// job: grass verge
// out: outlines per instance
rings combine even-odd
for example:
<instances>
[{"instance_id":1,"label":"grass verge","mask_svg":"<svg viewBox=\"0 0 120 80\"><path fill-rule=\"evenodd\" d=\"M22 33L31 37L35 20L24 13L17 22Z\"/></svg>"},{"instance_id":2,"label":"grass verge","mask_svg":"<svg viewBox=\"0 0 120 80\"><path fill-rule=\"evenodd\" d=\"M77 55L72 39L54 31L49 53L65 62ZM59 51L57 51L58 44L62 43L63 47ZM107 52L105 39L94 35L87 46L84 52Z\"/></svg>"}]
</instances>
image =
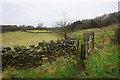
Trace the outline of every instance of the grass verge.
<instances>
[{"instance_id":1,"label":"grass verge","mask_svg":"<svg viewBox=\"0 0 120 80\"><path fill-rule=\"evenodd\" d=\"M24 70L20 69L22 70L17 70L10 67L8 67L2 74L4 79L5 78L71 78L75 77L75 71L74 67L76 63L77 65L78 59L79 58L74 59L70 58L65 59L62 57L58 58L57 60L50 64L51 63L45 63L44 65L40 66L39 66L36 68L32 68Z\"/></svg>"}]
</instances>

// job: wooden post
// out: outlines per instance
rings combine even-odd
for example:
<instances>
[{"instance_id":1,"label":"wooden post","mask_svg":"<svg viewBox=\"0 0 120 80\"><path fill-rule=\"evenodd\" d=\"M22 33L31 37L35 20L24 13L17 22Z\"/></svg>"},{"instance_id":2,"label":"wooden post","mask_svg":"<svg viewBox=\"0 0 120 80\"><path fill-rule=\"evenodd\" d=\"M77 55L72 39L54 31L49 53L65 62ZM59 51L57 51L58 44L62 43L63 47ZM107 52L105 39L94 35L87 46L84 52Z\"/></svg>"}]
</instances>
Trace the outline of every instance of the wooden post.
<instances>
[{"instance_id":1,"label":"wooden post","mask_svg":"<svg viewBox=\"0 0 120 80\"><path fill-rule=\"evenodd\" d=\"M86 33L84 33L84 48L85 52L84 56L86 56L84 58L86 59L88 55L88 44L87 46L88 42L88 37Z\"/></svg>"},{"instance_id":2,"label":"wooden post","mask_svg":"<svg viewBox=\"0 0 120 80\"><path fill-rule=\"evenodd\" d=\"M116 42L119 46L120 44L120 27L117 27L115 30L114 36L113 40L116 45Z\"/></svg>"},{"instance_id":3,"label":"wooden post","mask_svg":"<svg viewBox=\"0 0 120 80\"><path fill-rule=\"evenodd\" d=\"M102 47L104 47L105 36L105 32L104 32L103 36L103 40L102 43L103 41Z\"/></svg>"},{"instance_id":4,"label":"wooden post","mask_svg":"<svg viewBox=\"0 0 120 80\"><path fill-rule=\"evenodd\" d=\"M77 54L79 54L79 40L77 40Z\"/></svg>"},{"instance_id":5,"label":"wooden post","mask_svg":"<svg viewBox=\"0 0 120 80\"><path fill-rule=\"evenodd\" d=\"M43 40L42 50L43 49L45 51L44 47L45 45L45 40Z\"/></svg>"},{"instance_id":6,"label":"wooden post","mask_svg":"<svg viewBox=\"0 0 120 80\"><path fill-rule=\"evenodd\" d=\"M43 40L43 45L45 42L45 40Z\"/></svg>"},{"instance_id":7,"label":"wooden post","mask_svg":"<svg viewBox=\"0 0 120 80\"><path fill-rule=\"evenodd\" d=\"M81 52L80 57L82 61L85 57L85 53L84 46L85 45L81 44Z\"/></svg>"},{"instance_id":8,"label":"wooden post","mask_svg":"<svg viewBox=\"0 0 120 80\"><path fill-rule=\"evenodd\" d=\"M94 31L92 35L93 37L92 41L93 39L93 50L94 48Z\"/></svg>"},{"instance_id":9,"label":"wooden post","mask_svg":"<svg viewBox=\"0 0 120 80\"><path fill-rule=\"evenodd\" d=\"M84 38L83 36L84 42L84 46L83 44L84 47L83 48L84 52L82 53L83 57L84 60L86 57L86 33L84 33Z\"/></svg>"}]
</instances>

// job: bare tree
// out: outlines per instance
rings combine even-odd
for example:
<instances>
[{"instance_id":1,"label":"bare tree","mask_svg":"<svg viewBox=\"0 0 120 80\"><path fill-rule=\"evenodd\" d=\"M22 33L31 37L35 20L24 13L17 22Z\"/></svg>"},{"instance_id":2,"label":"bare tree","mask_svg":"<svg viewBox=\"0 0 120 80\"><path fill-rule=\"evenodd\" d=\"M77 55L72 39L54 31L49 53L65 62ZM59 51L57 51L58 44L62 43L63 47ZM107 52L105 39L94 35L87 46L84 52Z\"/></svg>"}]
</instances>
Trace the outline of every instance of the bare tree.
<instances>
[{"instance_id":1,"label":"bare tree","mask_svg":"<svg viewBox=\"0 0 120 80\"><path fill-rule=\"evenodd\" d=\"M42 29L43 27L43 23L42 22L38 24L37 29Z\"/></svg>"},{"instance_id":2,"label":"bare tree","mask_svg":"<svg viewBox=\"0 0 120 80\"><path fill-rule=\"evenodd\" d=\"M71 34L70 35L71 30L70 32L69 27L73 21L74 20L68 19L67 20L64 13L63 20L56 22L55 27L57 27L56 33L57 32L59 36L64 37L64 39L66 39L70 38Z\"/></svg>"}]
</instances>

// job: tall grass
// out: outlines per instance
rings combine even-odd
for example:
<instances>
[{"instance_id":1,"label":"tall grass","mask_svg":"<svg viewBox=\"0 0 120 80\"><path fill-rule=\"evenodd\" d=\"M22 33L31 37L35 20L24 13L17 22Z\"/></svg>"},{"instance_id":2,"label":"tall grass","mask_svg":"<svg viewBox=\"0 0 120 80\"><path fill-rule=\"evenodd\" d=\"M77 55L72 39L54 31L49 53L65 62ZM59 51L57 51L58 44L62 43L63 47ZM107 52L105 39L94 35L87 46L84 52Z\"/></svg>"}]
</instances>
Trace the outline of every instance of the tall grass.
<instances>
[{"instance_id":1,"label":"tall grass","mask_svg":"<svg viewBox=\"0 0 120 80\"><path fill-rule=\"evenodd\" d=\"M21 70L16 70L10 67L7 68L2 74L4 78L72 78L76 76L74 75L75 73L74 65L79 61L77 60L75 60L71 58L63 59L65 58L61 57L57 59L57 60L50 64L51 63L45 63L44 65L40 66L39 66L36 68L32 68L24 70L23 69Z\"/></svg>"},{"instance_id":2,"label":"tall grass","mask_svg":"<svg viewBox=\"0 0 120 80\"><path fill-rule=\"evenodd\" d=\"M86 66L86 70L83 72L81 72L85 74L83 75L78 75L77 77L93 78L117 78L119 77L119 73L118 70L119 72L118 57L119 53L118 50L118 46L114 46L112 47L107 47L109 48L105 51L100 50L98 49L93 51L86 61L85 60Z\"/></svg>"},{"instance_id":3,"label":"tall grass","mask_svg":"<svg viewBox=\"0 0 120 80\"><path fill-rule=\"evenodd\" d=\"M80 77L85 78L119 78L119 71L118 56L120 56L119 52L120 54L119 48L120 50L120 46L114 45L111 40L108 36L109 35L104 34L104 32L95 32L95 49L93 50L88 58L88 59L85 60L85 64L86 68L84 72L83 70L79 75L78 73L76 77L78 78L82 78ZM93 31L100 30L111 30L115 28L116 27L118 26L115 25L111 25L113 26L103 27L105 28L100 28L92 29ZM111 37L112 38L113 38L114 32L115 31L110 31L108 32L107 32ZM81 32L83 32L82 30Z\"/></svg>"}]
</instances>

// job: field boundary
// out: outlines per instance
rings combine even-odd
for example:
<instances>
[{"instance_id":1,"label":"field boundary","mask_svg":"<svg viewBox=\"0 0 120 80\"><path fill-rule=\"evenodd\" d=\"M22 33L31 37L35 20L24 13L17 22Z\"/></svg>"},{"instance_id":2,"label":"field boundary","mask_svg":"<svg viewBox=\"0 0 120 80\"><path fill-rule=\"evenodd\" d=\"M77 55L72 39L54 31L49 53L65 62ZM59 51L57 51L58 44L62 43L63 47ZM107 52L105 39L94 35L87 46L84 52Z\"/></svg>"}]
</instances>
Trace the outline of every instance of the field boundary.
<instances>
[{"instance_id":1,"label":"field boundary","mask_svg":"<svg viewBox=\"0 0 120 80\"><path fill-rule=\"evenodd\" d=\"M84 44L81 44L81 51L80 56L81 60L87 59L90 54L90 53L94 48L94 32L92 31L86 31L84 34L83 40L84 38Z\"/></svg>"},{"instance_id":2,"label":"field boundary","mask_svg":"<svg viewBox=\"0 0 120 80\"><path fill-rule=\"evenodd\" d=\"M64 39L60 40L58 38L57 42L55 42L52 40L49 42L45 42L45 40L43 40L43 42L38 43L38 46L32 45L28 47L30 48L26 48L26 46L15 46L14 49L11 49L11 47L7 47L3 48L2 53L2 67L4 68L8 66L8 65L11 66L15 67L16 68L22 68L24 69L40 65L42 65L42 63L51 62L55 61L57 58L58 57L62 56L66 59L67 57L71 57L75 58L73 56L77 54L76 47L75 43L77 43L73 40L62 40Z\"/></svg>"},{"instance_id":3,"label":"field boundary","mask_svg":"<svg viewBox=\"0 0 120 80\"><path fill-rule=\"evenodd\" d=\"M52 33L52 31L50 32L46 32L48 31L44 32L35 32L25 31L23 32L32 33Z\"/></svg>"},{"instance_id":4,"label":"field boundary","mask_svg":"<svg viewBox=\"0 0 120 80\"><path fill-rule=\"evenodd\" d=\"M79 40L77 40L77 42L74 40L65 40L67 39L63 40L64 39L60 40L58 38L57 42L55 42L52 40L49 42L45 42L45 40L42 41L44 42L39 43L38 46L33 46L35 45L30 46L30 48L29 49L24 46L20 47L18 46L14 47L14 50L10 50L12 49L9 47L4 48L1 52L5 54L2 54L4 62L3 60L3 66L5 66L11 63L14 63L10 65L12 66L14 64L14 65L18 65L19 67L24 66L24 63L19 64L21 65L15 64L17 61L14 60L20 59L19 61L27 60L28 62L28 60L31 61L30 60L35 62L36 60L36 63L32 63L32 66L33 65L37 66L38 65L42 65L42 61L44 62L48 61L48 60L52 62L53 61L55 61L57 57L64 56L64 58L71 57L72 55L76 55L79 56L80 54L80 59L83 60L87 59L91 52L94 48L94 32L96 31L86 31L83 36L84 43L83 44L79 44ZM22 67L24 68L28 67L29 63L30 65L31 63L30 62L25 66L27 67ZM103 31L104 33L105 34L106 34L112 39L105 31L107 30ZM24 57L27 57L23 59L21 56L21 53ZM106 31L110 31L112 30L108 30ZM79 48L81 45L81 49ZM11 60L12 62L9 61ZM13 62L12 60L13 58ZM40 63L37 63L38 62Z\"/></svg>"},{"instance_id":5,"label":"field boundary","mask_svg":"<svg viewBox=\"0 0 120 80\"><path fill-rule=\"evenodd\" d=\"M114 38L113 38L106 32L111 31L116 31L114 30L100 30L96 31L88 31L84 32L83 38L84 42L84 44L81 44L81 49L80 56L81 60L87 59L90 54L90 53L94 48L94 33L97 32L104 32L104 37L105 39L105 34L107 34L107 35L112 42L114 42ZM113 34L115 35L117 33L119 33L117 32L115 33ZM118 29L116 30L118 31ZM117 36L118 36L118 35L117 34ZM104 40L104 39L103 38L103 40ZM119 40L119 39L118 38L118 40ZM103 44L104 44L104 43L103 42Z\"/></svg>"}]
</instances>

